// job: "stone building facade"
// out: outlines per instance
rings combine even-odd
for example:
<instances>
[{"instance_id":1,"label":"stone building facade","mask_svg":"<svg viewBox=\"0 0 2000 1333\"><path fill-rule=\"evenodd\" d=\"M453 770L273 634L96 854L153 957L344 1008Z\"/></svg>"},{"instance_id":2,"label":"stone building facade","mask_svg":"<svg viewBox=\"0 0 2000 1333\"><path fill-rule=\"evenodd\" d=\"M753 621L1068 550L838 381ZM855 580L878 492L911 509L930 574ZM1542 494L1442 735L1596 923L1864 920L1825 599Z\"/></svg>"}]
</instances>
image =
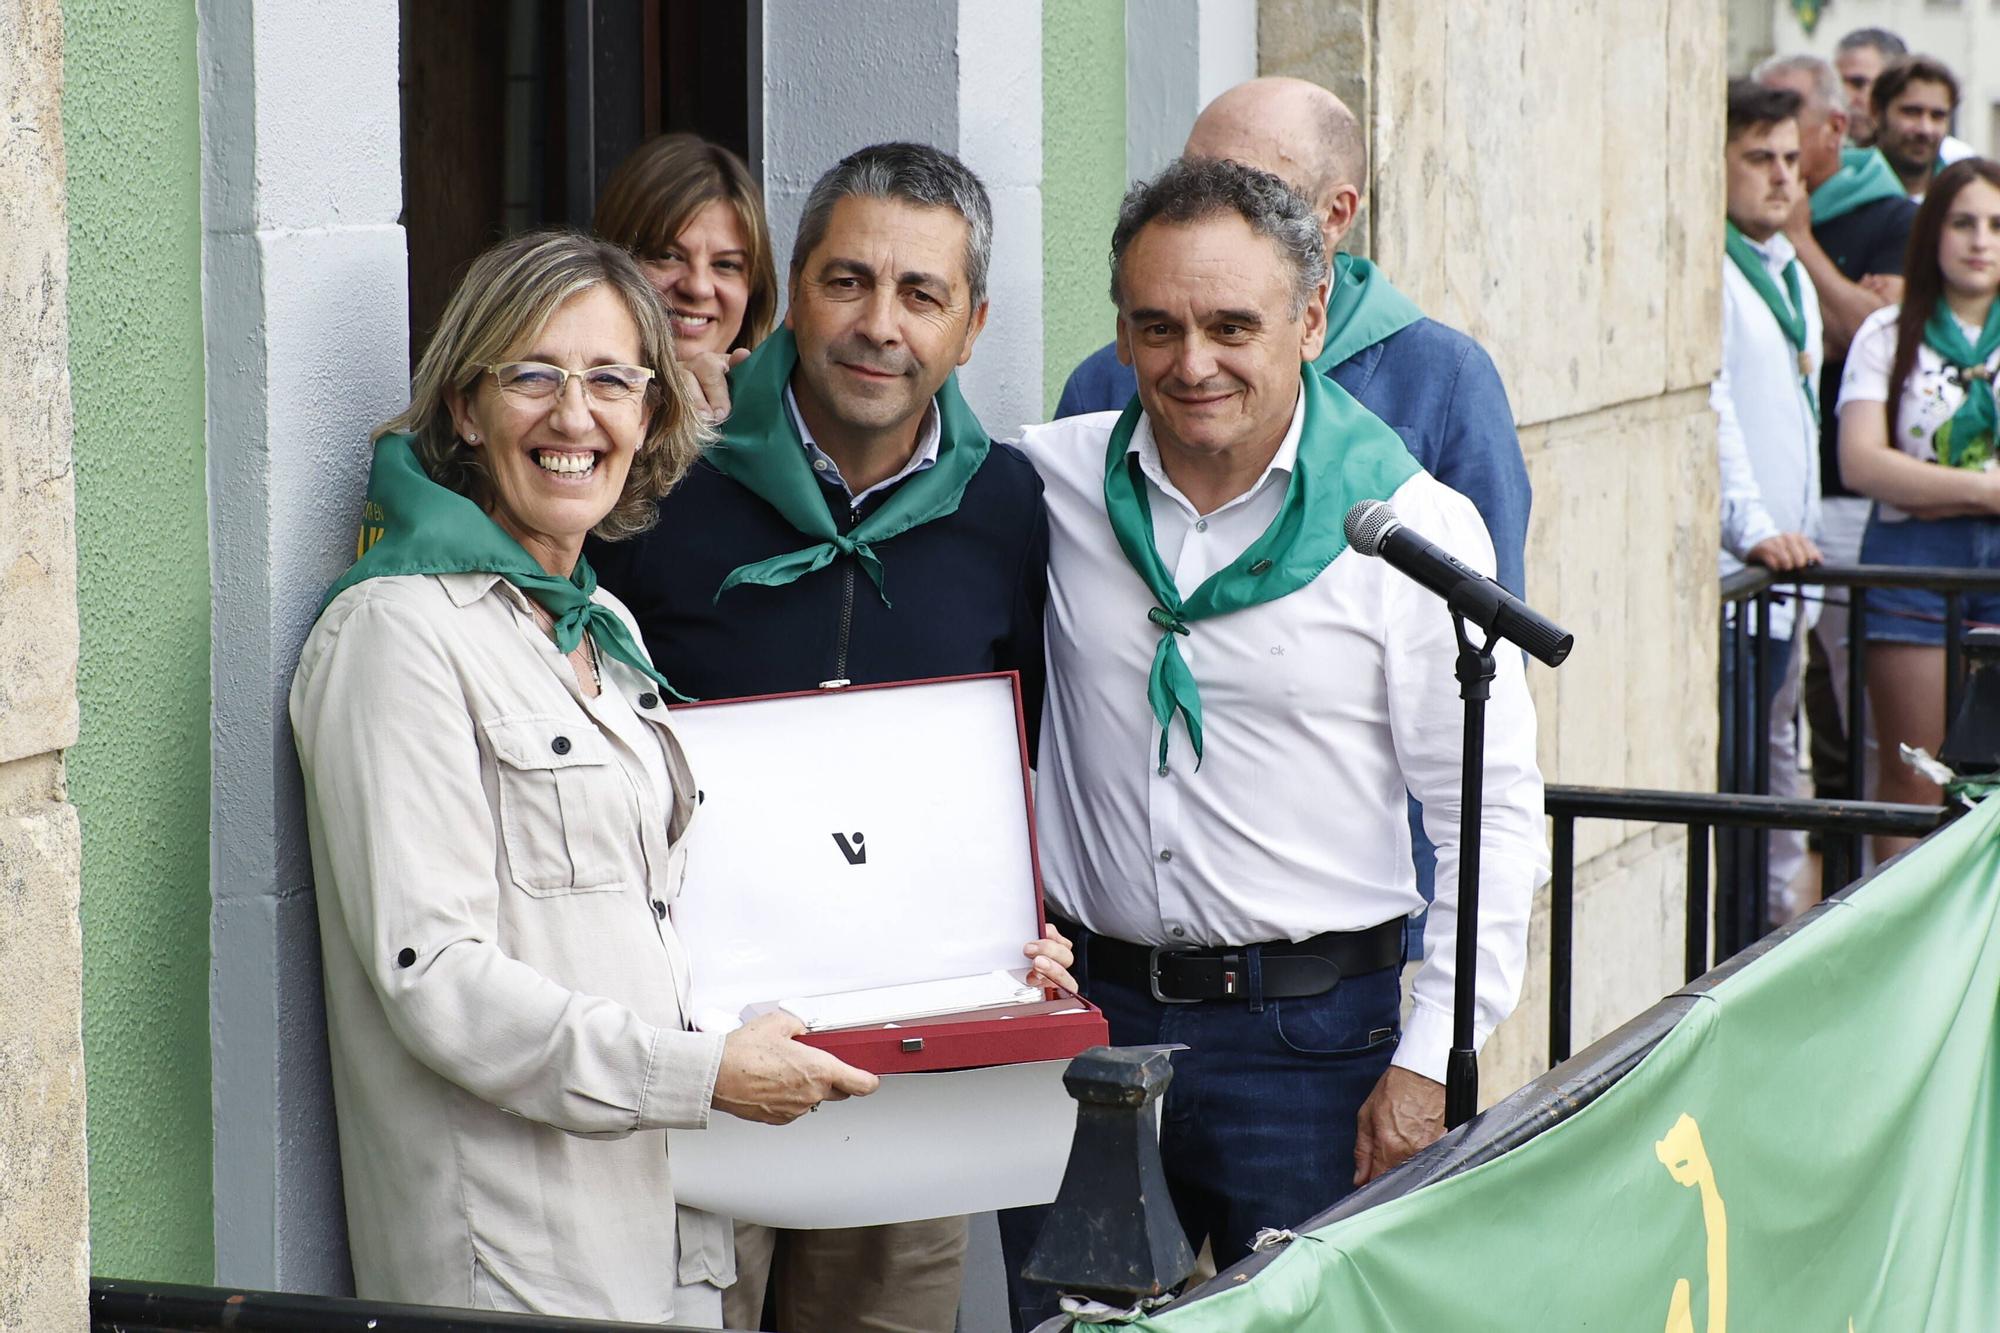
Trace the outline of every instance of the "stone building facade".
<instances>
[{"instance_id":1,"label":"stone building facade","mask_svg":"<svg viewBox=\"0 0 2000 1333\"><path fill-rule=\"evenodd\" d=\"M0 0L0 306L0 513L0 1331L20 1333L85 1327L88 1261L80 920L81 844L77 812L68 799L63 752L78 739L78 634L69 380L61 13L55 0Z\"/></svg>"},{"instance_id":2,"label":"stone building facade","mask_svg":"<svg viewBox=\"0 0 2000 1333\"><path fill-rule=\"evenodd\" d=\"M1714 787L1718 513L1714 425L1706 390L1719 365L1724 25L1716 0L1666 0L1665 4L1522 0L1438 8L1383 0L1264 0L1260 13L1260 67L1331 86L1369 122L1372 176L1366 216L1373 259L1432 316L1471 333L1492 353L1510 393L1535 494L1527 564L1529 600L1575 633L1576 651L1558 672L1531 665L1544 773L1550 782L1705 791ZM1575 1050L1681 984L1685 838L1675 829L1587 822L1577 829ZM1490 1101L1546 1068L1547 890L1531 922L1529 978L1521 1006L1482 1056L1482 1098Z\"/></svg>"}]
</instances>

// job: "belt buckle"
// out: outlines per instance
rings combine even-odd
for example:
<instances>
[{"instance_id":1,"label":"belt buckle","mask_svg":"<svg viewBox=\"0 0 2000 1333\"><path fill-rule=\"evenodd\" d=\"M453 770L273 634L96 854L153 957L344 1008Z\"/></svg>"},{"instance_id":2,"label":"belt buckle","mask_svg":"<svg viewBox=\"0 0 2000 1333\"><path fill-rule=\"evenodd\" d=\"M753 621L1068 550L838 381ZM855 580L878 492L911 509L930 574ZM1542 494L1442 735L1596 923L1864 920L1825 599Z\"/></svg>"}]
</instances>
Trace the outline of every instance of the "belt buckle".
<instances>
[{"instance_id":1,"label":"belt buckle","mask_svg":"<svg viewBox=\"0 0 2000 1333\"><path fill-rule=\"evenodd\" d=\"M1197 952L1197 946L1153 946L1149 949L1147 962L1148 985L1150 994L1157 1002L1165 1004L1194 1004L1202 1002L1199 997L1189 998L1168 996L1162 993L1160 987L1160 956Z\"/></svg>"}]
</instances>

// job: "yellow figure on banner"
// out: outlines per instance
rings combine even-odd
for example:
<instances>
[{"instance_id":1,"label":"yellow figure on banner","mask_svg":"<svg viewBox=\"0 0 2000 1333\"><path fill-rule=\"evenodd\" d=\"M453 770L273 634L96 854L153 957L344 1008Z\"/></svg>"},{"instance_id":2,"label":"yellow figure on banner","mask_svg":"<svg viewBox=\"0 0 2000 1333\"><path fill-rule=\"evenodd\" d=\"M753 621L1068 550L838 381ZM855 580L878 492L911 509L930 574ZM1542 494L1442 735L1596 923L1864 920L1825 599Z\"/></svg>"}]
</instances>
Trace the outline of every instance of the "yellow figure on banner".
<instances>
[{"instance_id":1,"label":"yellow figure on banner","mask_svg":"<svg viewBox=\"0 0 2000 1333\"><path fill-rule=\"evenodd\" d=\"M1724 1204L1695 1119L1683 1113L1664 1137L1655 1144L1655 1154L1678 1184L1699 1191L1706 1237L1706 1267L1708 1294L1706 1333L1726 1333L1727 1307L1727 1228ZM1687 1278L1679 1278L1671 1296L1664 1333L1695 1333L1691 1310L1691 1285Z\"/></svg>"}]
</instances>

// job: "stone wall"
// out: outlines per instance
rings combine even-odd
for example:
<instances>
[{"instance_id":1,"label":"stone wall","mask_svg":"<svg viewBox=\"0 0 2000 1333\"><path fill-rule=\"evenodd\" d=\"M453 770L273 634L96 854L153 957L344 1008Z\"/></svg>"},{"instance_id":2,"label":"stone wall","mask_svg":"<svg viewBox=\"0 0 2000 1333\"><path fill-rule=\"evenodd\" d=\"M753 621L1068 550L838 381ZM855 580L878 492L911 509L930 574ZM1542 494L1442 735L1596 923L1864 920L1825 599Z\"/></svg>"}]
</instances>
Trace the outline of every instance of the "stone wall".
<instances>
[{"instance_id":1,"label":"stone wall","mask_svg":"<svg viewBox=\"0 0 2000 1333\"><path fill-rule=\"evenodd\" d=\"M0 1332L85 1329L89 1259L81 1015L80 842L76 812L67 799L62 751L77 740L78 629L68 361L67 264L62 123L62 25L57 0L0 0L0 185L0 341L9 351L0 361Z\"/></svg>"},{"instance_id":2,"label":"stone wall","mask_svg":"<svg viewBox=\"0 0 2000 1333\"><path fill-rule=\"evenodd\" d=\"M1618 0L1502 0L1446 8L1376 0L1266 0L1260 15L1260 69L1315 79L1345 96L1370 123L1373 170L1367 217L1374 259L1432 316L1473 334L1492 354L1510 391L1535 493L1527 573L1531 601L1575 632L1578 646L1560 671L1531 668L1545 776L1556 783L1713 790L1717 486L1706 386L1719 362L1724 20L1717 0L1635 5ZM1681 984L1683 838L1675 830L1597 822L1577 829L1575 1045L1576 1049ZM1521 1006L1482 1058L1482 1090L1489 1101L1542 1070L1546 1056L1547 891L1531 928L1530 977Z\"/></svg>"}]
</instances>

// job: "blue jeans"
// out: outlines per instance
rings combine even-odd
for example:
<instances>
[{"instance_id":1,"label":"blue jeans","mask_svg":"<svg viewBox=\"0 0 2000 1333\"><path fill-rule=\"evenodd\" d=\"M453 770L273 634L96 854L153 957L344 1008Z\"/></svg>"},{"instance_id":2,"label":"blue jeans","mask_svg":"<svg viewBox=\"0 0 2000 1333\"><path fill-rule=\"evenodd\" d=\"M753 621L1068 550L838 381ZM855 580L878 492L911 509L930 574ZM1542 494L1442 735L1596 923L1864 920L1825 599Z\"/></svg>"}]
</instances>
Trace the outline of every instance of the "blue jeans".
<instances>
[{"instance_id":1,"label":"blue jeans","mask_svg":"<svg viewBox=\"0 0 2000 1333\"><path fill-rule=\"evenodd\" d=\"M1885 523L1878 513L1872 513L1862 539L1860 559L1863 564L1982 569L2000 568L2000 520L1969 516L1930 520L1910 519ZM1946 597L1941 593L1913 589L1870 589L1865 600L1867 641L1942 647L1945 641ZM2000 594L1966 593L1961 602L1966 621L2000 624Z\"/></svg>"},{"instance_id":2,"label":"blue jeans","mask_svg":"<svg viewBox=\"0 0 2000 1333\"><path fill-rule=\"evenodd\" d=\"M1170 1005L1126 985L1090 981L1087 942L1079 942L1077 974L1087 997L1105 1012L1113 1046L1183 1042L1189 1049L1174 1053L1161 1128L1161 1153L1175 1210L1194 1250L1209 1240L1219 1270L1242 1259L1261 1227L1294 1227L1352 1192L1357 1113L1388 1066L1400 1035L1400 968L1345 978L1320 997L1262 1000L1260 968L1249 968L1246 999ZM1053 1296L1018 1279L1046 1208L1001 1213L1003 1253L1019 1329L1055 1314Z\"/></svg>"}]
</instances>

